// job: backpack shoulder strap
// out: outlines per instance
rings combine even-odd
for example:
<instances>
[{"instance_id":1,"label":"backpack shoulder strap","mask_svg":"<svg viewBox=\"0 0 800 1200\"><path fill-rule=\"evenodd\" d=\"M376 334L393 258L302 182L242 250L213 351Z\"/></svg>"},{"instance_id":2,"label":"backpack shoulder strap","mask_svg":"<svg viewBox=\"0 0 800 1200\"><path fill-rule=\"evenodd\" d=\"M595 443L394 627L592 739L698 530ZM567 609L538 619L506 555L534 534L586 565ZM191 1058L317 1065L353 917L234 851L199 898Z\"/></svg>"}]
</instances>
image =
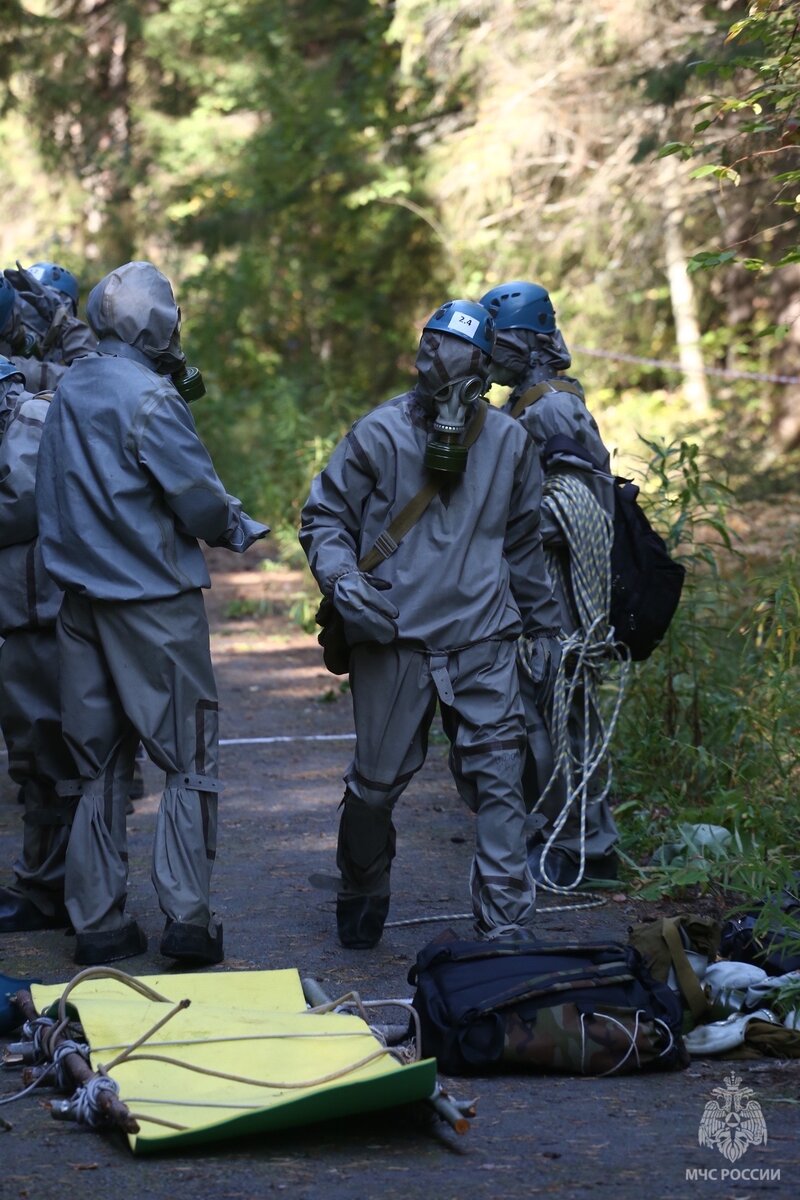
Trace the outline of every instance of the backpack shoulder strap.
<instances>
[{"instance_id":1,"label":"backpack shoulder strap","mask_svg":"<svg viewBox=\"0 0 800 1200\"><path fill-rule=\"evenodd\" d=\"M677 919L673 918L664 918L662 925L662 935L667 946L678 983L685 1000L695 1020L700 1020L709 1007L709 1000L689 962L680 936Z\"/></svg>"},{"instance_id":2,"label":"backpack shoulder strap","mask_svg":"<svg viewBox=\"0 0 800 1200\"><path fill-rule=\"evenodd\" d=\"M560 455L569 455L584 461L596 471L600 470L593 456L579 443L567 435L561 434L555 434L548 439L542 452L543 465L547 471L551 459Z\"/></svg>"},{"instance_id":3,"label":"backpack shoulder strap","mask_svg":"<svg viewBox=\"0 0 800 1200\"><path fill-rule=\"evenodd\" d=\"M447 477L443 475L429 480L404 507L385 530L379 535L373 546L357 563L360 571L369 571L391 555L398 547L401 540L420 519L434 497L442 489ZM476 441L485 423L488 409L488 402L481 400L464 437L463 446L468 448Z\"/></svg>"},{"instance_id":4,"label":"backpack shoulder strap","mask_svg":"<svg viewBox=\"0 0 800 1200\"><path fill-rule=\"evenodd\" d=\"M516 419L528 408L548 392L566 392L577 396L583 399L584 395L582 390L578 385L557 377L550 380L543 381L535 385L518 398L509 414Z\"/></svg>"}]
</instances>

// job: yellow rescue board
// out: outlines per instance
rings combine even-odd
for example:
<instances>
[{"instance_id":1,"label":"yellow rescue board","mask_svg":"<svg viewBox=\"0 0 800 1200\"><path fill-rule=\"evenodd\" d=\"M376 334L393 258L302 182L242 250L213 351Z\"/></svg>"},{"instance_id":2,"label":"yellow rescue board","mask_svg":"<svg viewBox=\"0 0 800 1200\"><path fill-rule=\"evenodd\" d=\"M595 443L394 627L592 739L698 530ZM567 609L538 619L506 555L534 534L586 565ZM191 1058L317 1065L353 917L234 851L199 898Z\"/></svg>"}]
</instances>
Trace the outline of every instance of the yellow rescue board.
<instances>
[{"instance_id":1,"label":"yellow rescue board","mask_svg":"<svg viewBox=\"0 0 800 1200\"><path fill-rule=\"evenodd\" d=\"M139 1155L276 1129L400 1105L430 1096L436 1084L435 1059L404 1066L385 1052L360 1016L307 1013L298 971L292 970L152 975L138 978L174 1003L187 998L192 1002L108 1073L119 1083L120 1097L139 1120L140 1133L128 1135L131 1148ZM170 1005L145 998L115 979L86 979L69 994L69 1004L77 1008L90 1048L93 1069L111 1061L145 1034L170 1010ZM40 1012L58 1000L66 985L32 987L33 1000Z\"/></svg>"}]
</instances>

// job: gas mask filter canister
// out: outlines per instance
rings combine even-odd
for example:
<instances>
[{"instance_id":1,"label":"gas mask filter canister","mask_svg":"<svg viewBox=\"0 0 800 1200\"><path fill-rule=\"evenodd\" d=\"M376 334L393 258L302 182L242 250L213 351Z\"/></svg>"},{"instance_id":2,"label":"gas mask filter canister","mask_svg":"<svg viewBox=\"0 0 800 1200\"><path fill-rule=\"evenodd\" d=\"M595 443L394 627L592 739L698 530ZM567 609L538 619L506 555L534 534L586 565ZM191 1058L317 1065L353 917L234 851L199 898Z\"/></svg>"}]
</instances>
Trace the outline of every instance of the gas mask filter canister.
<instances>
[{"instance_id":1,"label":"gas mask filter canister","mask_svg":"<svg viewBox=\"0 0 800 1200\"><path fill-rule=\"evenodd\" d=\"M190 403L201 398L206 394L206 390L201 371L196 367L186 365L183 369L174 373L171 378L173 384L185 402Z\"/></svg>"}]
</instances>

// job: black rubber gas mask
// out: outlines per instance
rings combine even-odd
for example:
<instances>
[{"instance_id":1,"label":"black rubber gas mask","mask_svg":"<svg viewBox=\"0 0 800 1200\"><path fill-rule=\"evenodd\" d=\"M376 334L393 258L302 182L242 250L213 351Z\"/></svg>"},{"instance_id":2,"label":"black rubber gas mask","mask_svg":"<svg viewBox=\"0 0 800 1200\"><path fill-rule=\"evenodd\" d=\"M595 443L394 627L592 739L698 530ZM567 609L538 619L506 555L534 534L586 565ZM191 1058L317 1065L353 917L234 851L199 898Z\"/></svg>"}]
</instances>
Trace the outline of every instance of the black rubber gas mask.
<instances>
[{"instance_id":1,"label":"black rubber gas mask","mask_svg":"<svg viewBox=\"0 0 800 1200\"><path fill-rule=\"evenodd\" d=\"M431 406L434 413L433 436L426 446L425 464L429 469L455 474L464 473L469 449L460 444L466 422L467 412L484 393L486 381L479 375L470 375L448 382L432 396Z\"/></svg>"}]
</instances>

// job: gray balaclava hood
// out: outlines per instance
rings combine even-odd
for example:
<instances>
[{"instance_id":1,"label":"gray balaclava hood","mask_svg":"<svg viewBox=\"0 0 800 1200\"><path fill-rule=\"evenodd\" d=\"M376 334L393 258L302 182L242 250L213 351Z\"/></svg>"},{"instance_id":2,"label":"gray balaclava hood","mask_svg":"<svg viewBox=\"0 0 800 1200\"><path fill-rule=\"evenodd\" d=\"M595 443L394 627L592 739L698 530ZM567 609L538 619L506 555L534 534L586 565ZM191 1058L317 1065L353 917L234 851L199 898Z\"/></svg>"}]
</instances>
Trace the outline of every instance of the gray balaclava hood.
<instances>
[{"instance_id":1,"label":"gray balaclava hood","mask_svg":"<svg viewBox=\"0 0 800 1200\"><path fill-rule=\"evenodd\" d=\"M459 337L427 329L422 335L415 362L418 375L416 394L418 399L427 412L432 410L432 399L436 392L452 381L470 376L477 376L485 381L488 375L490 359L477 346Z\"/></svg>"},{"instance_id":2,"label":"gray balaclava hood","mask_svg":"<svg viewBox=\"0 0 800 1200\"><path fill-rule=\"evenodd\" d=\"M531 382L550 378L558 372L567 370L571 363L571 357L560 331L556 329L551 334L522 329L507 329L498 331L492 358L493 363L510 373L516 382L525 379L532 373L536 377Z\"/></svg>"},{"instance_id":3,"label":"gray balaclava hood","mask_svg":"<svg viewBox=\"0 0 800 1200\"><path fill-rule=\"evenodd\" d=\"M91 291L87 304L88 321L100 341L100 351L111 350L113 341L124 343L138 350L149 359L161 374L171 374L185 366L185 358L180 345L180 311L176 304L170 282L152 263L134 260L107 274Z\"/></svg>"}]
</instances>

